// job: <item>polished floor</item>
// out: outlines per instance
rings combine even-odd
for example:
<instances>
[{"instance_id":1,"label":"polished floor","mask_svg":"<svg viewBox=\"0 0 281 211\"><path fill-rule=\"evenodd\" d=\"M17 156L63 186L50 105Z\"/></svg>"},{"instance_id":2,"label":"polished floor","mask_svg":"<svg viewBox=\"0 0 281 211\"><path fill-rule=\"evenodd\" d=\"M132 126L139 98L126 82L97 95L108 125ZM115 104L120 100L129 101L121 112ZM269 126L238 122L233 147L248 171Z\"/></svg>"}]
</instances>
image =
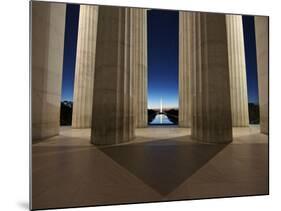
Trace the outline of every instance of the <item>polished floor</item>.
<instances>
[{"instance_id":1,"label":"polished floor","mask_svg":"<svg viewBox=\"0 0 281 211\"><path fill-rule=\"evenodd\" d=\"M136 139L129 143L111 146L97 147L91 145L89 140L90 134L90 129L72 129L68 127L62 127L60 135L43 141L32 146L32 205L34 209L57 207L66 207L126 203L170 200L204 198L228 196L263 194L268 194L268 136L259 133L259 127L253 126L246 128L233 128L234 141L230 144L206 144L193 141L190 136L190 129L174 127L166 127L154 126L136 130Z\"/></svg>"}]
</instances>

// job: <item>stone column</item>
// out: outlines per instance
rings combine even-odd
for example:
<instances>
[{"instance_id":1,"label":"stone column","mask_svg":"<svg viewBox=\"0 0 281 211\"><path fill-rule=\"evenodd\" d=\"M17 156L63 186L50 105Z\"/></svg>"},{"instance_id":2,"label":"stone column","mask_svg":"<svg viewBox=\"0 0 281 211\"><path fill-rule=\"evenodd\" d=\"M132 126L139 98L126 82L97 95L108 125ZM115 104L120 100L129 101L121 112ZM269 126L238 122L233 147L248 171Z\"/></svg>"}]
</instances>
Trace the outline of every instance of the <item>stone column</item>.
<instances>
[{"instance_id":1,"label":"stone column","mask_svg":"<svg viewBox=\"0 0 281 211\"><path fill-rule=\"evenodd\" d=\"M63 60L64 42L65 20L66 4L62 3L57 3L41 2L31 1L32 31L32 134L33 142L59 134L60 120L60 105L61 95L62 73Z\"/></svg>"},{"instance_id":2,"label":"stone column","mask_svg":"<svg viewBox=\"0 0 281 211\"><path fill-rule=\"evenodd\" d=\"M130 28L131 24L130 8L126 8L105 6L99 6L98 27L96 49L95 75L93 107L91 142L98 145L115 144L129 141L133 138L134 134L133 95L133 82L130 53L131 51L131 32Z\"/></svg>"},{"instance_id":3,"label":"stone column","mask_svg":"<svg viewBox=\"0 0 281 211\"><path fill-rule=\"evenodd\" d=\"M191 74L192 60L190 54L192 51L192 39L189 32L191 25L190 12L179 11L179 16L179 121L178 123L180 127L191 127L191 105L192 101L191 84Z\"/></svg>"},{"instance_id":4,"label":"stone column","mask_svg":"<svg viewBox=\"0 0 281 211\"><path fill-rule=\"evenodd\" d=\"M131 15L132 45L132 56L131 54L132 64L131 62L134 78L133 84L134 88L134 101L135 127L141 128L142 127L146 127L148 122L147 115L147 13L146 9L142 9L132 8L131 11Z\"/></svg>"},{"instance_id":5,"label":"stone column","mask_svg":"<svg viewBox=\"0 0 281 211\"><path fill-rule=\"evenodd\" d=\"M95 63L96 41L97 29L98 7L94 6L80 5L79 25L78 32L77 50L76 59L75 78L74 87L73 106L72 127L77 128L91 128L92 111L93 91L94 77Z\"/></svg>"},{"instance_id":6,"label":"stone column","mask_svg":"<svg viewBox=\"0 0 281 211\"><path fill-rule=\"evenodd\" d=\"M192 97L192 125L191 134L194 139L205 142L218 143L224 143L232 141L232 131L231 108L230 96L229 75L227 41L226 22L225 15L221 14L207 13L189 13L188 17L190 25L189 35L193 41L192 47L193 51L190 52L193 62L191 67L192 69L191 75Z\"/></svg>"},{"instance_id":7,"label":"stone column","mask_svg":"<svg viewBox=\"0 0 281 211\"><path fill-rule=\"evenodd\" d=\"M230 91L231 99L232 121L232 126L237 127L244 127L249 126L248 98L247 93L246 68L245 58L244 41L243 29L242 20L242 15L226 15L227 36L228 46L229 67L230 75Z\"/></svg>"},{"instance_id":8,"label":"stone column","mask_svg":"<svg viewBox=\"0 0 281 211\"><path fill-rule=\"evenodd\" d=\"M269 55L269 50L268 52L269 44L268 36L269 28L269 22L268 17L264 16L255 16L255 28L256 42L257 64L258 75L259 95L260 118L260 129L262 133L268 134L269 132L268 123L269 125L269 119L268 114L269 116L268 99L269 99L268 94L268 81L269 65L268 61Z\"/></svg>"}]
</instances>

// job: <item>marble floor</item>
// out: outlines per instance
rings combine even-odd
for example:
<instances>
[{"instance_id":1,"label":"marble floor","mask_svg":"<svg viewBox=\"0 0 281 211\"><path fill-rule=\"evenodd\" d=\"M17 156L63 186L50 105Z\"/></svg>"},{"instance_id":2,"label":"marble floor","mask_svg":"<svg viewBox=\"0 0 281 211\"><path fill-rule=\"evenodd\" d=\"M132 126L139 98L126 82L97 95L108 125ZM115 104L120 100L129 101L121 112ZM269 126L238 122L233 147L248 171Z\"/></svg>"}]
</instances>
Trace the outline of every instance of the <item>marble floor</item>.
<instances>
[{"instance_id":1,"label":"marble floor","mask_svg":"<svg viewBox=\"0 0 281 211\"><path fill-rule=\"evenodd\" d=\"M245 195L268 194L268 136L259 133L259 126L251 126L247 128L233 128L234 141L229 144L209 144L196 142L190 138L190 129L169 126L168 127L155 126L136 130L136 139L128 143L110 146L97 147L90 144L90 129L73 129L69 127L62 127L59 136L53 137L32 145L32 209L85 206L111 204L190 199L232 196Z\"/></svg>"}]
</instances>

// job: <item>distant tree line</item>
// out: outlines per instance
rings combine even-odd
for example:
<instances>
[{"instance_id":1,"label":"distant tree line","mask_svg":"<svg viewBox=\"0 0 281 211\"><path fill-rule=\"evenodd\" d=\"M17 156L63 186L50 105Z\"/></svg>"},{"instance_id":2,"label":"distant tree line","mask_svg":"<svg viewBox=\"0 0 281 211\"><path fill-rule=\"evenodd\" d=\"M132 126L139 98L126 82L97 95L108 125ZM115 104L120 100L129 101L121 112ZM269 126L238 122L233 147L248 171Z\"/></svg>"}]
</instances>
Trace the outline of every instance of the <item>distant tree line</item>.
<instances>
[{"instance_id":1,"label":"distant tree line","mask_svg":"<svg viewBox=\"0 0 281 211\"><path fill-rule=\"evenodd\" d=\"M148 124L150 124L156 116L157 115L157 111L156 111L152 109L149 109L147 110L148 114Z\"/></svg>"},{"instance_id":2,"label":"distant tree line","mask_svg":"<svg viewBox=\"0 0 281 211\"><path fill-rule=\"evenodd\" d=\"M61 102L60 122L60 125L66 126L70 126L72 123L72 115L73 103L70 101L65 101ZM259 105L253 103L249 103L248 105L249 115L249 123L252 124L259 124L260 122L260 116L259 109ZM172 122L176 125L178 124L178 109L171 109L167 111L165 111L165 112L169 120ZM147 111L148 113L148 124L150 124L156 116L158 112L152 109L148 109Z\"/></svg>"},{"instance_id":3,"label":"distant tree line","mask_svg":"<svg viewBox=\"0 0 281 211\"><path fill-rule=\"evenodd\" d=\"M173 121L173 124L177 125L178 123L178 109L171 109L165 112L168 118L172 123Z\"/></svg>"},{"instance_id":4,"label":"distant tree line","mask_svg":"<svg viewBox=\"0 0 281 211\"><path fill-rule=\"evenodd\" d=\"M61 101L61 105L60 120L60 125L65 126L70 126L72 123L72 117L73 103L70 101L63 101L62 103Z\"/></svg>"},{"instance_id":5,"label":"distant tree line","mask_svg":"<svg viewBox=\"0 0 281 211\"><path fill-rule=\"evenodd\" d=\"M259 105L253 103L249 103L248 105L249 115L249 123L252 124L259 124L260 122L260 116L259 109Z\"/></svg>"},{"instance_id":6,"label":"distant tree line","mask_svg":"<svg viewBox=\"0 0 281 211\"><path fill-rule=\"evenodd\" d=\"M260 122L260 116L259 109L259 105L254 103L250 103L248 104L249 116L249 123L252 124L259 124ZM170 121L177 125L178 123L178 109L171 109L167 111L165 111L165 112L167 116ZM151 123L156 116L158 112L152 109L148 109L148 124Z\"/></svg>"}]
</instances>

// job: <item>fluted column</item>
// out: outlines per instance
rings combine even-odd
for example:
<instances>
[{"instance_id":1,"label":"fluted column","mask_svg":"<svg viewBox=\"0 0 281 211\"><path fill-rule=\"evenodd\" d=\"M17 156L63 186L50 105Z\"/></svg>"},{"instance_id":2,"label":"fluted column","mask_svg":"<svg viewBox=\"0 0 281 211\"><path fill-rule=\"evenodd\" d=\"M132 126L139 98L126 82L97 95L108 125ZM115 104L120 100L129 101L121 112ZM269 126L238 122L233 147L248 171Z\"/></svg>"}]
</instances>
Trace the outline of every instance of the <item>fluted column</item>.
<instances>
[{"instance_id":1,"label":"fluted column","mask_svg":"<svg viewBox=\"0 0 281 211\"><path fill-rule=\"evenodd\" d=\"M219 143L223 143L232 141L232 131L231 108L230 95L228 58L227 41L226 22L225 15L221 14L207 13L189 13L188 17L190 25L189 35L193 41L192 49L195 50L190 52L193 62L191 75L192 96L192 127L191 132L194 139L205 142Z\"/></svg>"},{"instance_id":2,"label":"fluted column","mask_svg":"<svg viewBox=\"0 0 281 211\"><path fill-rule=\"evenodd\" d=\"M62 73L63 60L64 42L65 18L66 6L67 5L59 3L39 2L33 1L31 2L32 12L32 73L32 134L33 142L42 139L59 134L60 120L60 105L61 95Z\"/></svg>"},{"instance_id":3,"label":"fluted column","mask_svg":"<svg viewBox=\"0 0 281 211\"><path fill-rule=\"evenodd\" d=\"M192 39L189 32L191 25L189 16L191 15L190 12L179 11L179 16L179 121L178 123L180 127L191 127L191 105L192 101L191 86L191 74L192 62L190 54L192 51Z\"/></svg>"},{"instance_id":4,"label":"fluted column","mask_svg":"<svg viewBox=\"0 0 281 211\"><path fill-rule=\"evenodd\" d=\"M242 20L242 15L226 15L227 36L228 46L229 67L230 75L230 91L231 99L232 121L232 126L237 127L242 127L249 126L248 98L247 93L246 68L245 58L244 41L243 29Z\"/></svg>"},{"instance_id":5,"label":"fluted column","mask_svg":"<svg viewBox=\"0 0 281 211\"><path fill-rule=\"evenodd\" d=\"M74 89L73 106L72 127L77 128L87 128L91 127L92 111L93 92L94 76L95 64L96 42L97 28L98 10L98 6L93 6L81 5L80 8L79 22L78 33L77 50L76 59L75 76Z\"/></svg>"},{"instance_id":6,"label":"fluted column","mask_svg":"<svg viewBox=\"0 0 281 211\"><path fill-rule=\"evenodd\" d=\"M132 63L132 67L134 78L133 82L134 90L134 101L135 127L146 127L148 122L147 115L147 13L146 9L142 9L132 8L131 11L132 23L131 27L132 33L132 57L131 55Z\"/></svg>"},{"instance_id":7,"label":"fluted column","mask_svg":"<svg viewBox=\"0 0 281 211\"><path fill-rule=\"evenodd\" d=\"M131 22L130 8L126 8L105 6L99 6L97 41L96 46L95 81L94 86L93 112L91 138L92 143L97 145L114 144L130 141L134 135L133 92L133 81L131 65L131 48Z\"/></svg>"},{"instance_id":8,"label":"fluted column","mask_svg":"<svg viewBox=\"0 0 281 211\"><path fill-rule=\"evenodd\" d=\"M257 64L258 76L259 96L260 118L260 129L262 133L268 134L269 132L268 123L269 125L269 118L268 97L269 99L268 92L268 81L269 65L268 61L269 53L268 49L269 47L268 33L269 29L269 22L268 17L264 16L255 16L255 28L256 42Z\"/></svg>"}]
</instances>

